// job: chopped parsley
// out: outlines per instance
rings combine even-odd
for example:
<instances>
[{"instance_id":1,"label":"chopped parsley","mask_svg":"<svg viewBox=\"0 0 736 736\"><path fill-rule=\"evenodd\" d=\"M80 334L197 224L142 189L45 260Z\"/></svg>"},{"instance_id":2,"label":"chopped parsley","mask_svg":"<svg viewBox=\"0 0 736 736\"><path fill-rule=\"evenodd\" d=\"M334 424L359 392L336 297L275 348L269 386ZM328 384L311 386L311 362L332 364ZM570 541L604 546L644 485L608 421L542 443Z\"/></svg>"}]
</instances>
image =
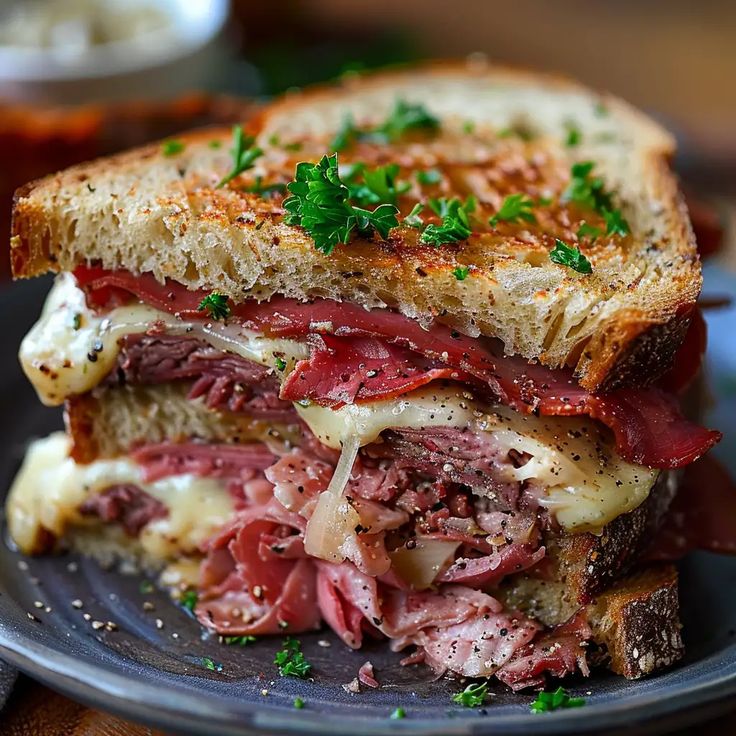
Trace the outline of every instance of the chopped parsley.
<instances>
[{"instance_id":1,"label":"chopped parsley","mask_svg":"<svg viewBox=\"0 0 736 736\"><path fill-rule=\"evenodd\" d=\"M280 371L284 371L287 365L286 361L281 357L276 357L275 363L276 369Z\"/></svg>"},{"instance_id":2,"label":"chopped parsley","mask_svg":"<svg viewBox=\"0 0 736 736\"><path fill-rule=\"evenodd\" d=\"M139 586L139 592L143 594L149 594L154 591L154 587L152 583L148 580L142 580Z\"/></svg>"},{"instance_id":3,"label":"chopped parsley","mask_svg":"<svg viewBox=\"0 0 736 736\"><path fill-rule=\"evenodd\" d=\"M395 720L403 719L407 716L405 711L402 707L398 707L390 714L390 719Z\"/></svg>"},{"instance_id":4,"label":"chopped parsley","mask_svg":"<svg viewBox=\"0 0 736 736\"><path fill-rule=\"evenodd\" d=\"M163 155L168 157L176 155L180 153L184 150L185 146L181 140L175 139L170 139L163 142L162 147L162 151Z\"/></svg>"},{"instance_id":5,"label":"chopped parsley","mask_svg":"<svg viewBox=\"0 0 736 736\"><path fill-rule=\"evenodd\" d=\"M233 168L217 183L216 188L220 188L238 176L245 171L253 167L254 161L264 153L260 147L254 147L255 138L244 134L242 126L237 125L233 127L233 148L230 150L233 158Z\"/></svg>"},{"instance_id":6,"label":"chopped parsley","mask_svg":"<svg viewBox=\"0 0 736 736\"><path fill-rule=\"evenodd\" d=\"M409 131L418 130L424 130L430 132L436 132L440 126L439 120L434 116L421 104L413 104L399 98L396 102L392 111L384 123L371 132L371 137L387 142L395 141Z\"/></svg>"},{"instance_id":7,"label":"chopped parsley","mask_svg":"<svg viewBox=\"0 0 736 736\"><path fill-rule=\"evenodd\" d=\"M354 229L370 234L374 229L384 239L391 229L398 226L397 209L393 204L382 204L372 211L354 206L350 201L350 191L339 176L337 154L323 156L317 164L302 162L297 164L294 181L288 184L287 188L291 195L282 203L287 215L285 220L287 224L302 226L314 240L316 248L326 254L330 254L336 245L347 243Z\"/></svg>"},{"instance_id":8,"label":"chopped parsley","mask_svg":"<svg viewBox=\"0 0 736 736\"><path fill-rule=\"evenodd\" d=\"M549 254L550 260L555 263L568 267L582 274L588 274L592 273L592 266L590 262L577 247L572 247L568 245L560 239L556 239L555 243L555 247Z\"/></svg>"},{"instance_id":9,"label":"chopped parsley","mask_svg":"<svg viewBox=\"0 0 736 736\"><path fill-rule=\"evenodd\" d=\"M212 292L201 300L196 311L207 311L210 317L215 320L225 320L231 315L231 309L229 305L227 296L216 292Z\"/></svg>"},{"instance_id":10,"label":"chopped parsley","mask_svg":"<svg viewBox=\"0 0 736 736\"><path fill-rule=\"evenodd\" d=\"M457 266L452 272L455 277L458 281L464 281L469 274L469 266Z\"/></svg>"},{"instance_id":11,"label":"chopped parsley","mask_svg":"<svg viewBox=\"0 0 736 736\"><path fill-rule=\"evenodd\" d=\"M538 693L537 698L531 703L530 708L531 712L535 713L548 712L563 708L571 708L585 706L585 699L580 697L570 697L563 687L560 687L553 692L542 691Z\"/></svg>"},{"instance_id":12,"label":"chopped parsley","mask_svg":"<svg viewBox=\"0 0 736 736\"><path fill-rule=\"evenodd\" d=\"M312 665L306 660L301 650L301 644L298 640L288 636L282 643L282 649L276 653L274 662L278 667L280 676L293 676L301 678L307 677L308 673L312 669Z\"/></svg>"},{"instance_id":13,"label":"chopped parsley","mask_svg":"<svg viewBox=\"0 0 736 736\"><path fill-rule=\"evenodd\" d=\"M464 204L459 198L450 199L442 198L429 200L429 204L432 210L443 219L440 225L430 224L426 226L420 238L421 242L437 246L448 243L456 242L467 239L472 233L472 228L470 224L470 214L475 210L476 200L470 195Z\"/></svg>"},{"instance_id":14,"label":"chopped parsley","mask_svg":"<svg viewBox=\"0 0 736 736\"><path fill-rule=\"evenodd\" d=\"M568 147L574 147L580 144L582 140L582 134L580 130L573 125L569 125L567 131L567 135L565 141L565 145Z\"/></svg>"},{"instance_id":15,"label":"chopped parsley","mask_svg":"<svg viewBox=\"0 0 736 736\"><path fill-rule=\"evenodd\" d=\"M605 117L609 114L609 110L605 103L599 100L594 107L594 112L597 117Z\"/></svg>"},{"instance_id":16,"label":"chopped parsley","mask_svg":"<svg viewBox=\"0 0 736 736\"><path fill-rule=\"evenodd\" d=\"M603 232L601 228L589 224L583 220L576 233L578 239L588 237L594 240L601 236Z\"/></svg>"},{"instance_id":17,"label":"chopped parsley","mask_svg":"<svg viewBox=\"0 0 736 736\"><path fill-rule=\"evenodd\" d=\"M440 171L436 169L430 169L426 170L421 170L417 171L415 176L418 183L424 185L431 185L439 183L442 179L442 175Z\"/></svg>"},{"instance_id":18,"label":"chopped parsley","mask_svg":"<svg viewBox=\"0 0 736 736\"><path fill-rule=\"evenodd\" d=\"M293 142L289 143L283 145L283 149L290 152L295 152L300 151L303 147L303 143L298 141Z\"/></svg>"},{"instance_id":19,"label":"chopped parsley","mask_svg":"<svg viewBox=\"0 0 736 736\"><path fill-rule=\"evenodd\" d=\"M286 191L286 185L282 183L264 184L262 182L262 178L259 174L255 179L254 183L243 188L243 191L257 194L261 196L266 196L272 193L282 193Z\"/></svg>"},{"instance_id":20,"label":"chopped parsley","mask_svg":"<svg viewBox=\"0 0 736 736\"><path fill-rule=\"evenodd\" d=\"M403 219L404 224L410 227L419 229L423 228L424 224L420 214L424 211L424 205L420 203L416 203L409 214Z\"/></svg>"},{"instance_id":21,"label":"chopped parsley","mask_svg":"<svg viewBox=\"0 0 736 736\"><path fill-rule=\"evenodd\" d=\"M295 697L293 701L293 707L296 709L303 709L305 704L303 699L299 697Z\"/></svg>"},{"instance_id":22,"label":"chopped parsley","mask_svg":"<svg viewBox=\"0 0 736 736\"><path fill-rule=\"evenodd\" d=\"M476 683L470 684L462 691L456 694L452 697L452 701L456 704L466 707L478 707L483 705L489 697L487 682L482 683Z\"/></svg>"},{"instance_id":23,"label":"chopped parsley","mask_svg":"<svg viewBox=\"0 0 736 736\"><path fill-rule=\"evenodd\" d=\"M356 126L352 117L348 114L344 117L340 126L331 143L332 151L341 152L359 140L368 140L381 143L387 143L395 141L407 133L414 130L424 130L430 132L436 132L440 126L440 121L434 116L421 104L415 104L399 99L389 115L383 123L373 129L361 129Z\"/></svg>"},{"instance_id":24,"label":"chopped parsley","mask_svg":"<svg viewBox=\"0 0 736 736\"><path fill-rule=\"evenodd\" d=\"M196 591L189 589L184 592L181 596L179 600L181 606L190 612L193 612L198 600L198 595Z\"/></svg>"},{"instance_id":25,"label":"chopped parsley","mask_svg":"<svg viewBox=\"0 0 736 736\"><path fill-rule=\"evenodd\" d=\"M80 313L75 313L73 317L72 326L75 331L80 329L82 321L82 314Z\"/></svg>"},{"instance_id":26,"label":"chopped parsley","mask_svg":"<svg viewBox=\"0 0 736 736\"><path fill-rule=\"evenodd\" d=\"M222 141L216 139L212 139L214 140L209 141L208 146L212 149L218 149L222 147Z\"/></svg>"},{"instance_id":27,"label":"chopped parsley","mask_svg":"<svg viewBox=\"0 0 736 736\"><path fill-rule=\"evenodd\" d=\"M343 180L349 191L351 200L362 206L380 204L387 204L396 205L399 196L409 190L411 185L407 182L396 182L400 167L396 164L391 164L370 170L363 163L357 163L349 166L348 170Z\"/></svg>"},{"instance_id":28,"label":"chopped parsley","mask_svg":"<svg viewBox=\"0 0 736 736\"><path fill-rule=\"evenodd\" d=\"M355 125L352 116L346 113L337 132L331 143L331 149L336 152L341 152L350 146L360 138L361 132Z\"/></svg>"},{"instance_id":29,"label":"chopped parsley","mask_svg":"<svg viewBox=\"0 0 736 736\"><path fill-rule=\"evenodd\" d=\"M243 635L241 636L225 636L222 640L224 644L232 646L246 646L257 641L256 637L252 635Z\"/></svg>"},{"instance_id":30,"label":"chopped parsley","mask_svg":"<svg viewBox=\"0 0 736 736\"><path fill-rule=\"evenodd\" d=\"M202 664L209 670L213 671L222 672L223 670L223 665L214 661L214 660L209 657L202 657L201 660Z\"/></svg>"},{"instance_id":31,"label":"chopped parsley","mask_svg":"<svg viewBox=\"0 0 736 736\"><path fill-rule=\"evenodd\" d=\"M512 223L516 223L522 220L528 223L536 223L536 219L532 211L534 204L534 200L522 193L515 193L507 196L496 214L490 218L489 222L491 226L495 226L500 221L504 221Z\"/></svg>"},{"instance_id":32,"label":"chopped parsley","mask_svg":"<svg viewBox=\"0 0 736 736\"><path fill-rule=\"evenodd\" d=\"M475 130L476 126L475 122L471 120L468 120L463 123L462 129L465 134L472 134Z\"/></svg>"},{"instance_id":33,"label":"chopped parsley","mask_svg":"<svg viewBox=\"0 0 736 736\"><path fill-rule=\"evenodd\" d=\"M606 192L603 180L599 177L591 175L595 164L591 160L574 164L571 169L571 178L570 183L563 195L563 200L572 202L591 209L602 216L606 223L606 235L614 234L627 235L630 231L628 223L623 217L620 211L614 208L612 196L609 192Z\"/></svg>"}]
</instances>

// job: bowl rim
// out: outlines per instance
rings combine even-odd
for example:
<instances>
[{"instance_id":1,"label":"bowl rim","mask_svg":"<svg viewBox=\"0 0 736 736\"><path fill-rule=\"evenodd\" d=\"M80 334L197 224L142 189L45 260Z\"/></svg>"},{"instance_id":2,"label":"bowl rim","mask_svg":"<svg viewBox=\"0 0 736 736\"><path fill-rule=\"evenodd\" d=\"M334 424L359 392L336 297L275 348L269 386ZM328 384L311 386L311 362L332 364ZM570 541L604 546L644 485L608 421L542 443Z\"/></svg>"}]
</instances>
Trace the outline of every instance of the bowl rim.
<instances>
[{"instance_id":1,"label":"bowl rim","mask_svg":"<svg viewBox=\"0 0 736 736\"><path fill-rule=\"evenodd\" d=\"M154 45L142 55L140 40L160 32L154 32L128 40L112 42L92 47L82 58L67 63L60 63L59 56L51 50L5 45L0 45L0 82L27 82L31 83L64 82L120 76L166 66L197 53L213 41L225 27L230 14L230 0L147 0L146 5L153 5L167 11L173 20L169 28L174 37L174 41L158 48ZM185 7L188 12L178 12Z\"/></svg>"}]
</instances>

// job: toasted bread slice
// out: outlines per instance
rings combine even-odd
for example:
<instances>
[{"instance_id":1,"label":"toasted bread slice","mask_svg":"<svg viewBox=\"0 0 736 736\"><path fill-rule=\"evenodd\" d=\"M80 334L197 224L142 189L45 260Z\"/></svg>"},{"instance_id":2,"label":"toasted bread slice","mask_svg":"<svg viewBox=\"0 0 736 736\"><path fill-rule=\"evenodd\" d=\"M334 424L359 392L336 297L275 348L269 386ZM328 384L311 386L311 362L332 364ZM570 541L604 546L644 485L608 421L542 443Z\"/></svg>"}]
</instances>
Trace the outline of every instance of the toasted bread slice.
<instances>
[{"instance_id":1,"label":"toasted bread slice","mask_svg":"<svg viewBox=\"0 0 736 736\"><path fill-rule=\"evenodd\" d=\"M565 583L560 581L544 581L516 575L503 590L501 597L508 606L515 607L549 626L560 624L582 609L593 632L593 642L597 649L589 653L589 660L606 665L613 671L630 679L639 678L671 664L681 658L684 648L680 632L678 582L677 570L671 565L650 565L632 573L601 593L585 606L581 606L567 595Z\"/></svg>"},{"instance_id":2,"label":"toasted bread slice","mask_svg":"<svg viewBox=\"0 0 736 736\"><path fill-rule=\"evenodd\" d=\"M33 276L48 270L69 270L87 261L173 279L193 288L220 290L237 301L251 296L264 300L277 293L302 299L316 296L355 301L369 307L389 306L426 323L437 318L469 334L494 336L503 341L506 351L553 366L573 365L583 386L595 390L653 378L665 367L682 338L701 285L700 267L689 221L668 161L674 150L673 139L655 123L622 102L559 78L475 63L434 65L355 78L338 85L291 95L264 108L248 125L264 152L252 168L220 189L216 184L231 169L228 129L199 132L182 137L183 152L167 156L160 144L77 167L22 188L16 195L11 258L15 277ZM261 177L265 184L290 182L298 160L316 161L334 149L333 139L348 115L361 130L374 129L387 119L398 100L421 104L440 121L438 130L410 132L391 141L360 140L339 153L341 163L400 164L399 179L411 185L397 200L402 216L429 197L477 197L472 234L467 240L436 247L419 242L419 231L402 224L385 239L360 237L325 256L301 227L284 223L281 194L262 196L244 191ZM564 197L574 163L589 160L631 228L630 236L577 237L581 223L606 228L599 214ZM533 200L534 221L488 223L507 195L521 192ZM549 260L556 237L580 248L594 268L588 276ZM439 183L420 185L414 174L432 168L442 173ZM468 277L458 281L453 271L467 266Z\"/></svg>"}]
</instances>

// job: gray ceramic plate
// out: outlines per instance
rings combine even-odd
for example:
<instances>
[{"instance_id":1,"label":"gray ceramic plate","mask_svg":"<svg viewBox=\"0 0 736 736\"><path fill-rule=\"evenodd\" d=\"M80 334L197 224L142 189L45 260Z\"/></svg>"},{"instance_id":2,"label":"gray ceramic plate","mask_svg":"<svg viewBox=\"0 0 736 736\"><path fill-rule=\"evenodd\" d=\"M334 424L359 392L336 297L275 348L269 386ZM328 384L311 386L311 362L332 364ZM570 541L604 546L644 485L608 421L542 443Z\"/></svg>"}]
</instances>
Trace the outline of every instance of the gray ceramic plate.
<instances>
[{"instance_id":1,"label":"gray ceramic plate","mask_svg":"<svg viewBox=\"0 0 736 736\"><path fill-rule=\"evenodd\" d=\"M279 640L263 640L245 648L224 647L215 639L203 637L197 624L158 592L141 592L141 580L73 557L26 559L0 544L0 655L23 671L75 699L169 731L208 734L439 734L563 734L593 732L658 732L684 726L725 710L736 690L736 560L695 554L682 567L682 591L687 657L678 667L647 680L632 683L604 673L570 683L571 690L588 698L584 708L537 715L529 713L530 696L507 693L500 687L485 711L455 707L449 698L458 685L445 680L433 681L424 668L398 666L398 658L378 643L359 653L351 651L326 632L301 636L305 653L314 666L313 682L278 677L272 661ZM3 455L0 480L7 487L28 439L61 425L58 413L39 406L16 366L16 346L35 315L47 284L34 282L13 287L0 295L0 314L6 350L0 362ZM728 327L735 313L721 312L711 316L718 348L716 384L727 392L734 388L736 351ZM383 688L351 696L343 688L366 659L372 661ZM718 411L721 426L736 417L731 393ZM735 290L733 281L718 273L709 275L716 291ZM117 631L94 628L93 621L115 622ZM406 709L406 720L388 719L398 705ZM210 657L221 671L206 669L201 658ZM297 694L306 702L302 711L292 707ZM80 610L71 604L76 598L84 603Z\"/></svg>"}]
</instances>

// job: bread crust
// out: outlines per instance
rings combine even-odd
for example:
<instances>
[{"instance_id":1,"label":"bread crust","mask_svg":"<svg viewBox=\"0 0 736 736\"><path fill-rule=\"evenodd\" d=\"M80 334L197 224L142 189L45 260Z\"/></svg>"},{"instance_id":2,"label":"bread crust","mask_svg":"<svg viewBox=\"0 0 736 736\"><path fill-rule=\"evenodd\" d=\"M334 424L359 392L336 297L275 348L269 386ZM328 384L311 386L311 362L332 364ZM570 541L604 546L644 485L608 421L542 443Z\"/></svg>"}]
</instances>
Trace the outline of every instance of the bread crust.
<instances>
[{"instance_id":1,"label":"bread crust","mask_svg":"<svg viewBox=\"0 0 736 736\"><path fill-rule=\"evenodd\" d=\"M266 151L255 169L224 189L214 187L229 167L229 129L198 131L181 137L186 149L178 156L164 156L159 144L72 168L19 189L14 204L11 249L12 272L19 279L52 270L69 270L85 260L177 280L192 288L217 289L238 301L250 297L266 299L277 293L302 299L319 296L396 309L427 324L435 318L469 334L499 337L508 351L553 367L572 366L585 389L604 389L654 380L666 367L684 334L701 285L700 266L688 217L668 162L675 147L668 133L624 103L561 78L488 65L443 63L359 77L286 97L263 108L247 124ZM479 194L479 222L495 211L504 195L518 190L563 192L573 160L592 159L618 198L634 233L583 246L595 270L587 277L548 260L557 235L575 244L575 223L590 215L562 205L538 212L539 228L505 226L490 230L484 225L466 241L437 248L419 243L417 232L405 227L394 229L387 240L359 238L327 256L317 251L310 237L299 227L284 224L280 197L263 198L238 188L260 174L267 181L289 181L297 160L315 160L326 151L345 110L369 125L383 118L399 96L421 100L442 120L442 132L433 140L416 139L382 148L363 144L341 155L343 160L365 160L372 165L397 160L408 179L418 169L439 166L448 183L441 191L424 192L413 187L401 211L427 196ZM534 141L500 138L500 127L521 118L540 129ZM573 153L562 144L565 115L577 114L585 142ZM302 151L292 154L268 142L276 138L301 143ZM477 130L470 145L461 124L476 115ZM607 122L601 122L592 110L603 100L607 108ZM609 128L617 138L610 146L596 139ZM469 267L468 277L460 282L453 274L458 267Z\"/></svg>"}]
</instances>

